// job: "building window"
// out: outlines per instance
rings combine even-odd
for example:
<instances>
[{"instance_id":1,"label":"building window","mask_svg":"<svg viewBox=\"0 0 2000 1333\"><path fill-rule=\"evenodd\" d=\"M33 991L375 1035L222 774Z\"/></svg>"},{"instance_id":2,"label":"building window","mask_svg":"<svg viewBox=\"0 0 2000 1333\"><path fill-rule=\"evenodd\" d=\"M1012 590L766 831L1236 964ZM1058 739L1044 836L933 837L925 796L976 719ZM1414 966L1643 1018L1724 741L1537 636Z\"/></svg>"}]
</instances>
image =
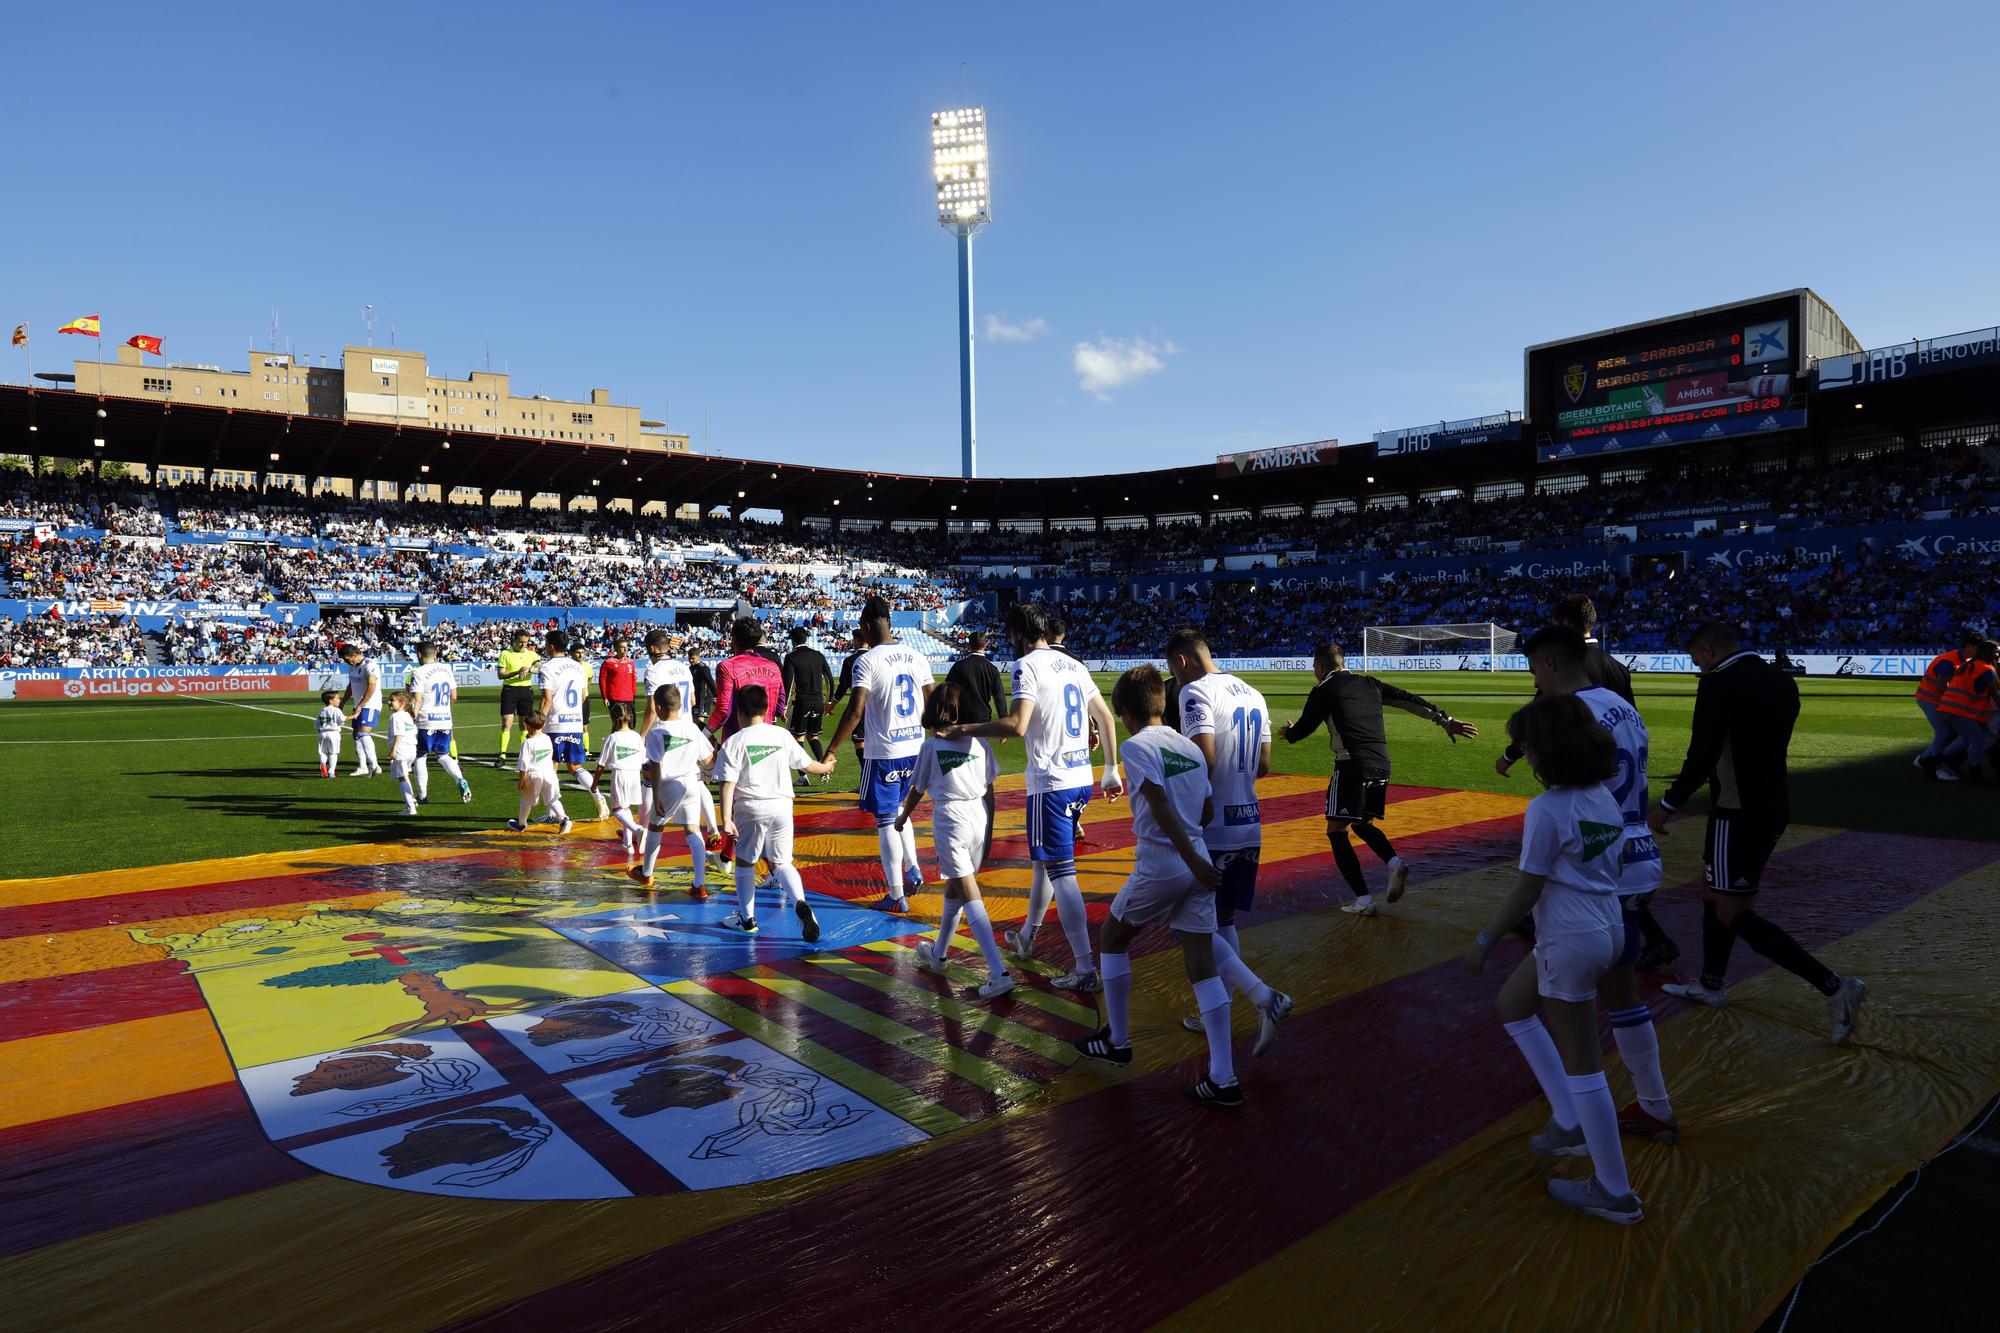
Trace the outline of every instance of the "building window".
<instances>
[{"instance_id":1,"label":"building window","mask_svg":"<svg viewBox=\"0 0 2000 1333\"><path fill-rule=\"evenodd\" d=\"M387 376L380 376L380 385L385 388L390 387L390 378Z\"/></svg>"},{"instance_id":2,"label":"building window","mask_svg":"<svg viewBox=\"0 0 2000 1333\"><path fill-rule=\"evenodd\" d=\"M571 420L573 424L580 425L587 425L592 424L593 418L593 414L586 412L573 412L571 414Z\"/></svg>"},{"instance_id":3,"label":"building window","mask_svg":"<svg viewBox=\"0 0 2000 1333\"><path fill-rule=\"evenodd\" d=\"M172 385L170 379L155 377L144 377L143 382L144 391L165 393L171 391Z\"/></svg>"}]
</instances>

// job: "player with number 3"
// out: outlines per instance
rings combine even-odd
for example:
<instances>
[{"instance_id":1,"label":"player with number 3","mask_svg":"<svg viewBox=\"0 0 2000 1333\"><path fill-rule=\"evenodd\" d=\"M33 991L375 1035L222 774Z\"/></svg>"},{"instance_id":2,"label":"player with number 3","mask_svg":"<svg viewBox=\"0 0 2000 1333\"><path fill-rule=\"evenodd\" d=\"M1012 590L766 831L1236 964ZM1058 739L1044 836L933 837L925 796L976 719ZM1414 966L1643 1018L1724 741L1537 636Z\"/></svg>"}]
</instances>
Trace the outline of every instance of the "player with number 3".
<instances>
[{"instance_id":1,"label":"player with number 3","mask_svg":"<svg viewBox=\"0 0 2000 1333\"><path fill-rule=\"evenodd\" d=\"M922 716L934 684L928 658L894 638L889 604L879 596L870 596L861 608L860 629L867 647L855 663L847 704L826 751L834 754L860 726L864 740L859 806L875 820L886 887L883 909L901 914L909 910L907 892L923 885L914 826L907 824L899 831L894 825L924 740Z\"/></svg>"}]
</instances>

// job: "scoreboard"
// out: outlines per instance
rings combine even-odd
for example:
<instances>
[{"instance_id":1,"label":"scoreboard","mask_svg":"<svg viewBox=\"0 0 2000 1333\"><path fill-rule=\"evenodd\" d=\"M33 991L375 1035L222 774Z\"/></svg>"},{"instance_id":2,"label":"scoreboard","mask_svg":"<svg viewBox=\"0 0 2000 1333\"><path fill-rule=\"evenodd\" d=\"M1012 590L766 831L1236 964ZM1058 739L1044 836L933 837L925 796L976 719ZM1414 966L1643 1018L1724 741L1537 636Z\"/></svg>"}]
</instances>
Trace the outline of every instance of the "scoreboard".
<instances>
[{"instance_id":1,"label":"scoreboard","mask_svg":"<svg viewBox=\"0 0 2000 1333\"><path fill-rule=\"evenodd\" d=\"M1786 410L1800 362L1801 300L1795 292L1528 348L1524 399L1535 434L1569 446L1562 456L1783 428L1795 424Z\"/></svg>"}]
</instances>

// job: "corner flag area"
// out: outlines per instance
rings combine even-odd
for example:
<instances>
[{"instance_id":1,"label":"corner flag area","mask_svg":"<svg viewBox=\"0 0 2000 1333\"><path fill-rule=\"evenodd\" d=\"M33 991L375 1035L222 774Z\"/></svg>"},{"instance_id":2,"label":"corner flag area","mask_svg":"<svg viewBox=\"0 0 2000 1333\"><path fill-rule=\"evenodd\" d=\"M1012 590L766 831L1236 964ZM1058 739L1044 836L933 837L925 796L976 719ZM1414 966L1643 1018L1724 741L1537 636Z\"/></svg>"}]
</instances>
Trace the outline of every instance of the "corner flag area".
<instances>
[{"instance_id":1,"label":"corner flag area","mask_svg":"<svg viewBox=\"0 0 2000 1333\"><path fill-rule=\"evenodd\" d=\"M1244 958L1297 1000L1271 1051L1238 1059L1246 1101L1233 1116L1187 1107L1178 1092L1203 1066L1178 949L1156 929L1134 950L1133 1064L1078 1064L1071 1042L1098 1026L1095 998L1052 988L1070 960L1052 921L1014 993L984 1005L964 989L983 972L927 973L912 948L939 920L935 884L902 916L882 911L874 829L847 795L818 789L798 800L798 863L825 934L809 946L774 889L755 938L725 931L726 875L696 902L684 867L645 893L629 881L609 823L558 836L454 829L434 837L0 881L0 1278L19 1326L80 1328L200 1319L210 1327L357 1325L612 1328L650 1311L684 1327L818 1327L826 1314L775 1272L899 1303L999 1312L1018 1327L1444 1328L1614 1328L1754 1328L1836 1235L1969 1121L2000 1087L2000 1016L1987 955L2000 923L2000 842L1793 825L1766 875L1799 942L1872 986L1864 1027L1846 1047L1828 1045L1822 999L1743 949L1727 1009L1691 1009L1642 977L1674 1083L1681 1142L1626 1141L1647 1225L1625 1230L1552 1208L1541 1182L1588 1166L1540 1161L1526 1147L1547 1109L1494 1014L1494 987L1524 947L1510 940L1484 979L1465 975L1458 957L1512 880L1529 783L1505 792L1393 785L1383 826L1415 869L1407 897L1372 919L1337 912L1320 775L1291 772L1261 784L1265 838L1257 905L1241 934ZM1002 780L994 847L981 879L996 923L1020 918L1030 876L1019 774ZM1133 862L1129 804L1091 804L1078 869L1096 922ZM1699 939L1700 824L1673 824L1656 914L1681 941ZM1627 1086L1607 1036L1613 1090Z\"/></svg>"}]
</instances>

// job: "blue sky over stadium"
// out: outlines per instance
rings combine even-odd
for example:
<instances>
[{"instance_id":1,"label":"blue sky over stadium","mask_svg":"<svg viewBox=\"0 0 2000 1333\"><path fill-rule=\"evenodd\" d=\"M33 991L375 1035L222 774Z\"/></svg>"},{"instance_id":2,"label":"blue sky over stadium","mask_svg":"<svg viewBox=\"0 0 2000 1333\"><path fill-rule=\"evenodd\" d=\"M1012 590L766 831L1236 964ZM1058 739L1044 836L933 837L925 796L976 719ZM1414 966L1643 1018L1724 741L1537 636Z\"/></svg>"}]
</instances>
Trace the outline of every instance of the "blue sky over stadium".
<instances>
[{"instance_id":1,"label":"blue sky over stadium","mask_svg":"<svg viewBox=\"0 0 2000 1333\"><path fill-rule=\"evenodd\" d=\"M238 365L277 315L279 346L330 357L364 337L363 303L440 373L509 368L522 389L573 395L599 385L644 408L733 455L911 471L957 470L953 245L931 218L927 113L969 99L990 109L996 222L978 243L981 462L986 473L1105 471L1520 407L1524 344L1798 285L1817 287L1869 346L2000 322L1991 72L2000 14L1991 4L1239 7L1184 5L398 7L392 10L158 4L12 14L11 115L0 156L9 186L0 321L32 320L39 369L91 346L53 333L69 317L102 311L107 344L139 331L164 336L170 359Z\"/></svg>"}]
</instances>

